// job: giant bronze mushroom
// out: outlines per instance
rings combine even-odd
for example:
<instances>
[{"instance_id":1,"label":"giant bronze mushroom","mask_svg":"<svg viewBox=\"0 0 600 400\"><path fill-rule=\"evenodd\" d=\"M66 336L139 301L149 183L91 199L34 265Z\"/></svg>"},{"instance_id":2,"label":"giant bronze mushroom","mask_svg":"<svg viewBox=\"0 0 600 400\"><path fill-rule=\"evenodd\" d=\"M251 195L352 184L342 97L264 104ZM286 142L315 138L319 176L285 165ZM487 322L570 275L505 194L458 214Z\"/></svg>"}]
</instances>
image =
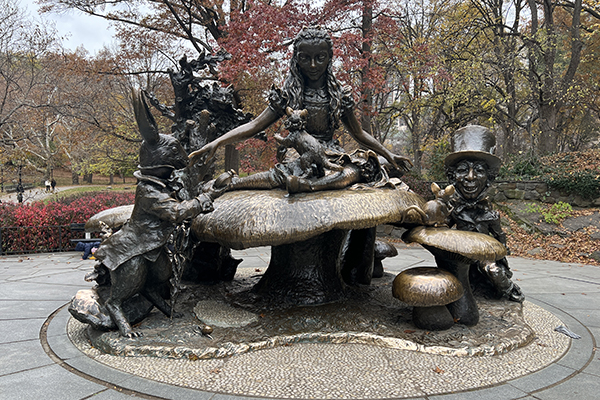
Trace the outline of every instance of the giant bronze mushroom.
<instances>
[{"instance_id":1,"label":"giant bronze mushroom","mask_svg":"<svg viewBox=\"0 0 600 400\"><path fill-rule=\"evenodd\" d=\"M285 190L249 190L229 192L215 200L213 214L194 219L192 227L195 237L202 241L213 242L236 249L272 245L270 265L262 278L253 290L264 298L277 299L280 303L305 304L316 304L338 300L343 296L347 282L342 277L346 274L343 247L350 230L366 230L381 224L394 222L402 219L405 210L412 205L423 207L424 201L420 196L403 189L384 188L376 189L327 191L289 195ZM370 278L372 273L373 251L371 246L370 264L363 266Z\"/></svg>"},{"instance_id":2,"label":"giant bronze mushroom","mask_svg":"<svg viewBox=\"0 0 600 400\"><path fill-rule=\"evenodd\" d=\"M353 256L344 254L342 247L347 243L349 231L366 231L378 225L404 220L408 223L418 224L418 219L406 220L405 211L410 206L424 207L425 202L421 197L407 190L388 187L376 189L343 190L301 193L290 196L285 190L246 190L229 192L215 200L213 213L194 219L191 230L197 240L236 249L264 246L272 246L269 268L254 289L257 293L295 304L312 304L333 301L342 297L346 284L353 284L344 280L343 276L353 274L345 268L355 268L355 260L346 260ZM114 208L114 214L108 211L99 218L94 217L94 224L99 224L96 220L125 219L126 212ZM373 270L371 265L360 265L365 276L361 284L370 279ZM374 259L375 252L371 249L371 257L361 257L360 264L367 264Z\"/></svg>"},{"instance_id":3,"label":"giant bronze mushroom","mask_svg":"<svg viewBox=\"0 0 600 400\"><path fill-rule=\"evenodd\" d=\"M475 232L454 230L442 227L424 227L420 226L404 234L403 240L408 243L419 243L434 255L438 267L452 273L462 284L464 291L464 296L447 306L456 322L469 326L477 325L479 319L479 312L470 287L469 276L469 268L473 261L480 261L484 263L492 263L506 256L506 248L499 242L491 236Z\"/></svg>"}]
</instances>

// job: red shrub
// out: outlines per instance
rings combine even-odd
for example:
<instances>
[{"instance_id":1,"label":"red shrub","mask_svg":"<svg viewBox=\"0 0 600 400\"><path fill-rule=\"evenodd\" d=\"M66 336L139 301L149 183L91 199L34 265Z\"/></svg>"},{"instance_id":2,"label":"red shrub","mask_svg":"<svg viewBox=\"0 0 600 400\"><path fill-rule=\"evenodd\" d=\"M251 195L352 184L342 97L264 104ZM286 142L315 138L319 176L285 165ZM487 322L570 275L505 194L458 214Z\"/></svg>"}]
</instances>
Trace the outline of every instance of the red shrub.
<instances>
[{"instance_id":1,"label":"red shrub","mask_svg":"<svg viewBox=\"0 0 600 400\"><path fill-rule=\"evenodd\" d=\"M36 202L29 204L0 203L0 220L2 252L24 252L47 251L70 248L70 239L74 237L75 233L70 231L67 226L73 223L85 223L90 217L99 212L117 206L130 204L134 202L135 193L88 192L84 194L64 198L47 203L41 202Z\"/></svg>"}]
</instances>

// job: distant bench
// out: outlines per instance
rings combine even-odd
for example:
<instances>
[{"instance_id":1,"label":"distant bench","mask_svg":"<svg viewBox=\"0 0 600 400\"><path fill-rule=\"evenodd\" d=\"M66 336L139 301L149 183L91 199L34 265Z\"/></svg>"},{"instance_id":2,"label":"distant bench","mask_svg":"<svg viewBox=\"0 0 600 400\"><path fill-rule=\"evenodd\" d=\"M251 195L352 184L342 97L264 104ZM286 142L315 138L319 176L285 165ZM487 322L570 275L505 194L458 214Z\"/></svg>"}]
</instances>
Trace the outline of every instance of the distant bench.
<instances>
[{"instance_id":1,"label":"distant bench","mask_svg":"<svg viewBox=\"0 0 600 400\"><path fill-rule=\"evenodd\" d=\"M7 185L4 185L4 191L7 193L13 193L17 191L17 185L15 184L11 184ZM22 185L24 190L34 189L34 185L29 183L23 183Z\"/></svg>"},{"instance_id":2,"label":"distant bench","mask_svg":"<svg viewBox=\"0 0 600 400\"><path fill-rule=\"evenodd\" d=\"M71 224L70 225L70 230L74 232L85 232L85 233L85 238L79 239L71 239L69 240L73 243L77 243L81 242L85 243L92 242L97 242L103 240L100 238L92 238L90 232L86 232L85 231L85 223L73 223Z\"/></svg>"}]
</instances>

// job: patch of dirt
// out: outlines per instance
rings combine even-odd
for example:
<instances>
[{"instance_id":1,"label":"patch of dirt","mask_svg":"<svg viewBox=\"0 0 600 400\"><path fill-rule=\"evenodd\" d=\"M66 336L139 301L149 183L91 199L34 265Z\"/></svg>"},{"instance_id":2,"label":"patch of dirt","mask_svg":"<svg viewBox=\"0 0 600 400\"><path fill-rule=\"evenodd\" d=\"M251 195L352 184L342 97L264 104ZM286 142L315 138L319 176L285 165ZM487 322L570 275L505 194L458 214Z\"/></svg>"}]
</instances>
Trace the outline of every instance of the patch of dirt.
<instances>
[{"instance_id":1,"label":"patch of dirt","mask_svg":"<svg viewBox=\"0 0 600 400\"><path fill-rule=\"evenodd\" d=\"M558 224L546 223L541 213L530 211L537 206L545 207L544 203L528 202L505 202L498 205L503 223L503 227L507 235L507 243L512 255L529 258L560 261L561 262L600 265L600 260L593 258L594 253L600 250L600 208L576 209Z\"/></svg>"}]
</instances>

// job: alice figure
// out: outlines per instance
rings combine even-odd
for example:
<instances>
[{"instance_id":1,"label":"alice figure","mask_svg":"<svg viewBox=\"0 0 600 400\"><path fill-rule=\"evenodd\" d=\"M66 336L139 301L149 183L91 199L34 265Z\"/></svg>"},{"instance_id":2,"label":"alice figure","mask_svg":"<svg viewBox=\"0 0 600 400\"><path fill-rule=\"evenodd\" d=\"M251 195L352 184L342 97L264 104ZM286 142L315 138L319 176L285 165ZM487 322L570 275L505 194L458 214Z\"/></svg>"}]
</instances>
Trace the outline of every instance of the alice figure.
<instances>
[{"instance_id":1,"label":"alice figure","mask_svg":"<svg viewBox=\"0 0 600 400\"><path fill-rule=\"evenodd\" d=\"M315 175L307 177L299 164L299 160L281 161L272 169L245 177L237 177L231 172L226 172L214 182L215 187L228 186L226 190L284 188L291 193L341 189L356 183L376 184L387 180L386 170L381 166L378 155L383 157L386 166L400 175L412 165L409 159L392 153L362 128L354 113L354 102L348 86L344 88L333 74L332 65L333 50L331 38L325 29L318 26L311 26L303 29L294 40L289 72L281 90L272 89L269 95L269 106L255 119L232 130L189 155L192 160L204 155L207 161L213 158L216 150L221 146L238 142L252 137L267 128L286 115L288 107L294 110L307 110L305 130L320 142L330 160L343 168L329 169L321 176ZM365 150L359 150L348 155L334 138L334 131L340 126L340 121L351 135Z\"/></svg>"}]
</instances>

